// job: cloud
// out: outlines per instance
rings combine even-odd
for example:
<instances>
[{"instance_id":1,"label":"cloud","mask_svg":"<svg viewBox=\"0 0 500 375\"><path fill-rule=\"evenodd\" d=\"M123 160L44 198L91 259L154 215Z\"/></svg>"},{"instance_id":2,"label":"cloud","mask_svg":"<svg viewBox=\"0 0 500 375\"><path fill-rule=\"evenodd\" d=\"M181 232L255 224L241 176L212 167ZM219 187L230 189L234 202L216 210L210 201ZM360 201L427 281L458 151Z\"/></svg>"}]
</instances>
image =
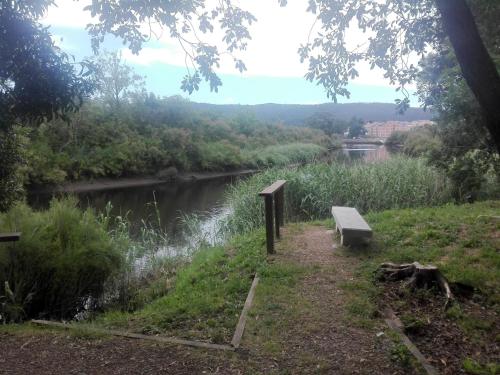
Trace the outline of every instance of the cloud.
<instances>
[{"instance_id":1,"label":"cloud","mask_svg":"<svg viewBox=\"0 0 500 375\"><path fill-rule=\"evenodd\" d=\"M91 0L81 0L77 1L73 0L56 0L54 5L50 7L45 17L41 21L42 24L75 29L84 29L86 25L92 22L92 18L90 12L82 10L84 7L91 4Z\"/></svg>"},{"instance_id":2,"label":"cloud","mask_svg":"<svg viewBox=\"0 0 500 375\"><path fill-rule=\"evenodd\" d=\"M243 60L248 70L242 76L291 77L303 77L307 71L307 64L301 64L297 51L301 43L306 43L311 27L314 23L314 15L306 12L308 0L300 0L290 1L286 7L280 7L277 0L249 0L240 2L240 6L255 15L258 21L250 27L251 39L246 50L237 53L237 57ZM157 35L161 35L159 39L146 44L138 55L134 55L127 49L122 50L124 58L131 63L141 65L149 65L158 63L184 67L186 63L186 56L178 41L167 36L159 30L155 30ZM89 12L83 11L83 7L91 2L88 0L81 0L77 2L70 0L56 0L58 7L51 7L42 23L62 27L84 29L86 25L92 21ZM370 70L367 63L360 63L357 67L360 75L352 82L359 84L385 86L389 85L388 80L384 78L381 70ZM218 73L239 75L231 56L221 54L221 65ZM214 34L198 34L206 42L223 47L222 34L217 30ZM349 31L349 44L356 45L364 42L368 36L354 29ZM208 0L209 5L215 0Z\"/></svg>"}]
</instances>

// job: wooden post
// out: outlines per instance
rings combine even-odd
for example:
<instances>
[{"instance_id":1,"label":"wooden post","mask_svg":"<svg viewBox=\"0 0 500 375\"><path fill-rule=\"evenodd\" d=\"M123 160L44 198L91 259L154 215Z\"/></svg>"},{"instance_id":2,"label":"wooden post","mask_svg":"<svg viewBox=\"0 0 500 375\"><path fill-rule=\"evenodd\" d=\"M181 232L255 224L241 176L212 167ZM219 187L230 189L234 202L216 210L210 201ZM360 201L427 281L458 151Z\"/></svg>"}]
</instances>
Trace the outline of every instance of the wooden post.
<instances>
[{"instance_id":1,"label":"wooden post","mask_svg":"<svg viewBox=\"0 0 500 375\"><path fill-rule=\"evenodd\" d=\"M283 198L284 200L283 190L286 180L277 180L271 185L267 187L258 194L265 198L265 217L267 250L268 254L274 254L274 230L276 230L276 235L278 239L280 236L280 226L282 226L284 221L283 212ZM273 227L275 224L276 228Z\"/></svg>"},{"instance_id":2,"label":"wooden post","mask_svg":"<svg viewBox=\"0 0 500 375\"><path fill-rule=\"evenodd\" d=\"M273 196L270 194L265 196L265 214L266 234L266 238L267 250L268 254L274 254L274 248L273 213Z\"/></svg>"},{"instance_id":3,"label":"wooden post","mask_svg":"<svg viewBox=\"0 0 500 375\"><path fill-rule=\"evenodd\" d=\"M284 184L279 192L278 196L280 212L280 226L284 226Z\"/></svg>"},{"instance_id":4,"label":"wooden post","mask_svg":"<svg viewBox=\"0 0 500 375\"><path fill-rule=\"evenodd\" d=\"M281 213L280 206L279 198L280 190L278 190L274 195L274 200L275 222L275 226L276 238L279 239L280 237L280 217Z\"/></svg>"}]
</instances>

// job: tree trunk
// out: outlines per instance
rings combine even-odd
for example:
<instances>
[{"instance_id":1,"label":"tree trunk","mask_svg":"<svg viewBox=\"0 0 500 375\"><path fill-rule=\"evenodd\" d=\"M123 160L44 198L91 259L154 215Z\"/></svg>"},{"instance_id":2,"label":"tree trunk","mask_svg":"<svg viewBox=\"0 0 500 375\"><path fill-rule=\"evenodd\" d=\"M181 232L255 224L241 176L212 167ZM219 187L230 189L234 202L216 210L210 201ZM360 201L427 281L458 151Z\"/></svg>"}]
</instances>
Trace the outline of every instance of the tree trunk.
<instances>
[{"instance_id":1,"label":"tree trunk","mask_svg":"<svg viewBox=\"0 0 500 375\"><path fill-rule=\"evenodd\" d=\"M382 263L378 269L378 279L382 280L399 281L397 280L410 279L405 285L413 289L418 288L428 288L435 284L436 284L446 297L446 301L445 308L447 308L454 299L451 289L446 279L436 267L431 265L424 266L418 262L414 262L409 264Z\"/></svg>"},{"instance_id":2,"label":"tree trunk","mask_svg":"<svg viewBox=\"0 0 500 375\"><path fill-rule=\"evenodd\" d=\"M451 42L466 82L475 96L482 110L486 125L499 152L500 152L500 76L493 61L482 40L470 9L465 0L435 0L442 17L443 27Z\"/></svg>"}]
</instances>

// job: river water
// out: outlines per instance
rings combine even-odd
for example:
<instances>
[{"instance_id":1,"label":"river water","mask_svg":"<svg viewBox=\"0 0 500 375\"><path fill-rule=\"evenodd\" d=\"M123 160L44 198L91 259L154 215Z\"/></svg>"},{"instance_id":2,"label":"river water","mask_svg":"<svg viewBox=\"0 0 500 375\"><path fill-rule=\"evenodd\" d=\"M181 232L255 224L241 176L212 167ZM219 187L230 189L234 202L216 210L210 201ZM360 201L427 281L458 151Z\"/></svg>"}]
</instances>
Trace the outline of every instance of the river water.
<instances>
[{"instance_id":1,"label":"river water","mask_svg":"<svg viewBox=\"0 0 500 375\"><path fill-rule=\"evenodd\" d=\"M225 192L228 187L244 177L223 177L214 179L179 183L168 183L151 186L114 189L80 193L76 195L82 207L92 207L98 212L104 212L109 201L112 206L111 214L126 217L131 224L132 233L138 233L144 222L157 225L157 213L159 214L161 226L176 252L191 245L190 240L183 229L183 218L187 215L196 215L199 230L208 243L215 241L218 220L229 214L229 208L224 205ZM383 146L367 145L352 145L339 152L332 159L370 162L378 160L384 160L390 157L388 150ZM31 194L28 198L30 205L36 208L46 207L53 195L46 194Z\"/></svg>"}]
</instances>

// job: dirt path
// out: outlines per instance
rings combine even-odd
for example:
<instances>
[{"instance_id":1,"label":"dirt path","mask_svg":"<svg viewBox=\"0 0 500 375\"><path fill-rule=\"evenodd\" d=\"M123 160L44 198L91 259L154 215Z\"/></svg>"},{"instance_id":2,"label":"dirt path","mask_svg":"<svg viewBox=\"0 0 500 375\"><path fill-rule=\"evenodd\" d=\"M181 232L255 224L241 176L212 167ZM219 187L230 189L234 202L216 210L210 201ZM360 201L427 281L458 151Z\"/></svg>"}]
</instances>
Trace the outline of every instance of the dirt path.
<instances>
[{"instance_id":1,"label":"dirt path","mask_svg":"<svg viewBox=\"0 0 500 375\"><path fill-rule=\"evenodd\" d=\"M285 228L283 241L277 245L278 253L269 260L277 270L293 267L301 272L296 282L286 286L284 279L271 280L264 275L256 293L256 298L242 342L242 350L236 353L229 353L155 344L117 338L76 338L63 333L38 332L13 334L0 333L0 374L180 374L266 374L270 373L283 374L412 374L411 368L403 368L390 359L391 341L386 334L376 335L387 327L381 324L363 328L350 320L348 312L350 300L345 286L354 280L358 260L334 245L332 232L323 227L309 226L300 229Z\"/></svg>"},{"instance_id":2,"label":"dirt path","mask_svg":"<svg viewBox=\"0 0 500 375\"><path fill-rule=\"evenodd\" d=\"M393 343L386 334L380 335L386 328L382 321L368 328L360 327L351 320L348 313L349 297L345 291L346 285L355 280L355 271L358 266L358 259L348 254L349 250L343 249L333 241L333 232L323 227L308 226L295 234L285 228L284 241L278 247L278 252L273 261L285 264L291 263L308 269L294 288L298 299L285 308L281 316L277 315L273 317L276 321L280 319L289 319L289 324L279 334L283 343L283 350L278 361L278 368L286 373L371 374L410 374L414 371L410 368L403 368L391 360L390 353ZM287 308L296 310L291 314L286 313ZM297 309L294 303L304 306Z\"/></svg>"}]
</instances>

